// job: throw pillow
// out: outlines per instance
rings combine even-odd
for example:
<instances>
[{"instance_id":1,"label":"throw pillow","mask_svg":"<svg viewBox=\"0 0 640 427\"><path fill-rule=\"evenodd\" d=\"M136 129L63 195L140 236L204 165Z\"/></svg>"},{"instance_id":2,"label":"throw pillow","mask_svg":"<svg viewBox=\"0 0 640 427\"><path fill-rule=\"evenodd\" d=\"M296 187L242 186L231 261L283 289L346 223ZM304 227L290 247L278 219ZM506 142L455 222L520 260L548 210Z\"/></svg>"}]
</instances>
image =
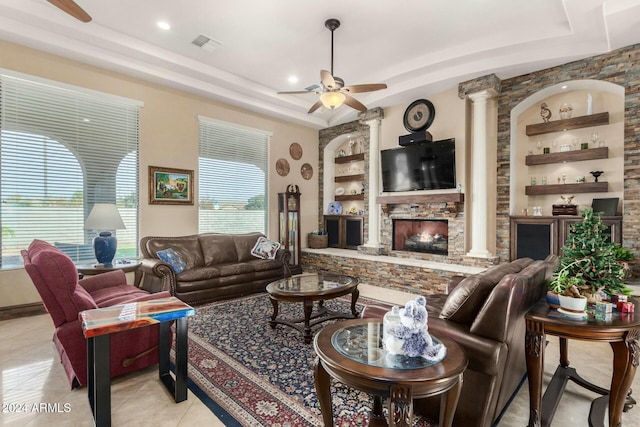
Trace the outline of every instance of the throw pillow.
<instances>
[{"instance_id":1,"label":"throw pillow","mask_svg":"<svg viewBox=\"0 0 640 427\"><path fill-rule=\"evenodd\" d=\"M280 243L276 242L270 240L265 237L259 237L251 252L252 255L258 258L267 259L275 259L276 253L280 247Z\"/></svg>"},{"instance_id":2,"label":"throw pillow","mask_svg":"<svg viewBox=\"0 0 640 427\"><path fill-rule=\"evenodd\" d=\"M176 274L181 273L185 269L186 265L185 261L182 259L181 255L171 248L167 248L167 249L159 251L157 253L158 258L170 265Z\"/></svg>"}]
</instances>

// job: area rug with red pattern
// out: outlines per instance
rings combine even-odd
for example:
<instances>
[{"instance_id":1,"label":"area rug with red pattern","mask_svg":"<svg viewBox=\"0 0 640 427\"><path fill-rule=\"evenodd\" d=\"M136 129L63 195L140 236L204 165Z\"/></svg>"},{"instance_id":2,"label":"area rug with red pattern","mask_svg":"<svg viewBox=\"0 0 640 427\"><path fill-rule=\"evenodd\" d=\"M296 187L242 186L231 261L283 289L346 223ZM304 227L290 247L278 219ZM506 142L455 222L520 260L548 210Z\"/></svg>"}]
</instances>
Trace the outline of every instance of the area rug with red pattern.
<instances>
[{"instance_id":1,"label":"area rug with red pattern","mask_svg":"<svg viewBox=\"0 0 640 427\"><path fill-rule=\"evenodd\" d=\"M278 325L273 330L268 323L273 309L267 294L258 294L238 299L229 300L196 307L196 316L189 319L189 381L191 390L202 399L227 426L265 426L276 427L323 426L315 390L313 376L313 366L316 356L312 345L305 344L301 333L294 329L283 325ZM332 396L335 426L367 426L372 397L332 380ZM302 317L302 304L292 303L281 303L279 316L292 319ZM328 309L350 313L350 301L347 297L324 302ZM433 426L427 420L417 417L413 425L422 427ZM359 301L358 309L362 310L364 304L372 301ZM315 326L314 333L324 326L329 322Z\"/></svg>"}]
</instances>

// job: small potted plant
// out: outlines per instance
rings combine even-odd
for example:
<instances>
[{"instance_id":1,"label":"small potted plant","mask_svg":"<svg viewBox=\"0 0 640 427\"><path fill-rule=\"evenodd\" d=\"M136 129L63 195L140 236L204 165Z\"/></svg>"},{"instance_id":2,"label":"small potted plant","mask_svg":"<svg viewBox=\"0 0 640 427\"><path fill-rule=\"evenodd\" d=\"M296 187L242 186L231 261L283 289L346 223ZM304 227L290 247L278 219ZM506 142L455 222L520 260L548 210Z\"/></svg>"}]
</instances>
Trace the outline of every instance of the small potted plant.
<instances>
[{"instance_id":1,"label":"small potted plant","mask_svg":"<svg viewBox=\"0 0 640 427\"><path fill-rule=\"evenodd\" d=\"M625 273L624 279L629 279L632 275L631 263L634 259L634 255L632 251L616 243L614 249L616 258L619 263L623 266Z\"/></svg>"},{"instance_id":2,"label":"small potted plant","mask_svg":"<svg viewBox=\"0 0 640 427\"><path fill-rule=\"evenodd\" d=\"M594 304L601 299L601 292L609 296L616 294L630 295L631 291L623 282L626 273L622 264L618 262L616 249L617 245L608 241L608 237L605 226L599 213L594 213L591 208L581 211L583 221L571 225L571 232L563 247L559 264L549 285L549 289L560 296L560 304L563 305L563 299L579 299L575 303L573 310L585 310L587 302Z\"/></svg>"}]
</instances>

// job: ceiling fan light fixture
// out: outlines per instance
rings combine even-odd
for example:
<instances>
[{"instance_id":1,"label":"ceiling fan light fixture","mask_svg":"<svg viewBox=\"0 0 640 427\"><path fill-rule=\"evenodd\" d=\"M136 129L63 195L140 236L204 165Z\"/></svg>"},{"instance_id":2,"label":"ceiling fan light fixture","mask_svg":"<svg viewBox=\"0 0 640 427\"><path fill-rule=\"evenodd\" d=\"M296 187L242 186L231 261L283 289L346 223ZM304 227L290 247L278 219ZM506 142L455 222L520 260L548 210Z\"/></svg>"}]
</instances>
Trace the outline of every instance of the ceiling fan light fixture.
<instances>
[{"instance_id":1,"label":"ceiling fan light fixture","mask_svg":"<svg viewBox=\"0 0 640 427\"><path fill-rule=\"evenodd\" d=\"M325 92L320 95L320 100L325 108L330 109L334 109L340 107L344 102L346 98L344 94L340 92Z\"/></svg>"}]
</instances>

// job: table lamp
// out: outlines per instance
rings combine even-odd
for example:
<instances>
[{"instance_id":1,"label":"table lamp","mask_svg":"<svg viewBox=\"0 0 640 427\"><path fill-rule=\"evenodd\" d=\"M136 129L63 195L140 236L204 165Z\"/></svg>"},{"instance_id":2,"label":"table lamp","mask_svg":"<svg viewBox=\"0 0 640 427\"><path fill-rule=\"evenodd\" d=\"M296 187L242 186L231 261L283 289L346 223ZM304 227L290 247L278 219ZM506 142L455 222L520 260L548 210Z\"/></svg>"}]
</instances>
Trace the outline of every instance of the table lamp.
<instances>
[{"instance_id":1,"label":"table lamp","mask_svg":"<svg viewBox=\"0 0 640 427\"><path fill-rule=\"evenodd\" d=\"M84 230L107 230L126 229L123 221L115 204L101 203L95 203L85 222ZM93 239L94 250L97 261L107 267L112 266L112 262L116 252L117 246L117 241L116 237L112 235L110 231L100 231L98 236Z\"/></svg>"}]
</instances>

